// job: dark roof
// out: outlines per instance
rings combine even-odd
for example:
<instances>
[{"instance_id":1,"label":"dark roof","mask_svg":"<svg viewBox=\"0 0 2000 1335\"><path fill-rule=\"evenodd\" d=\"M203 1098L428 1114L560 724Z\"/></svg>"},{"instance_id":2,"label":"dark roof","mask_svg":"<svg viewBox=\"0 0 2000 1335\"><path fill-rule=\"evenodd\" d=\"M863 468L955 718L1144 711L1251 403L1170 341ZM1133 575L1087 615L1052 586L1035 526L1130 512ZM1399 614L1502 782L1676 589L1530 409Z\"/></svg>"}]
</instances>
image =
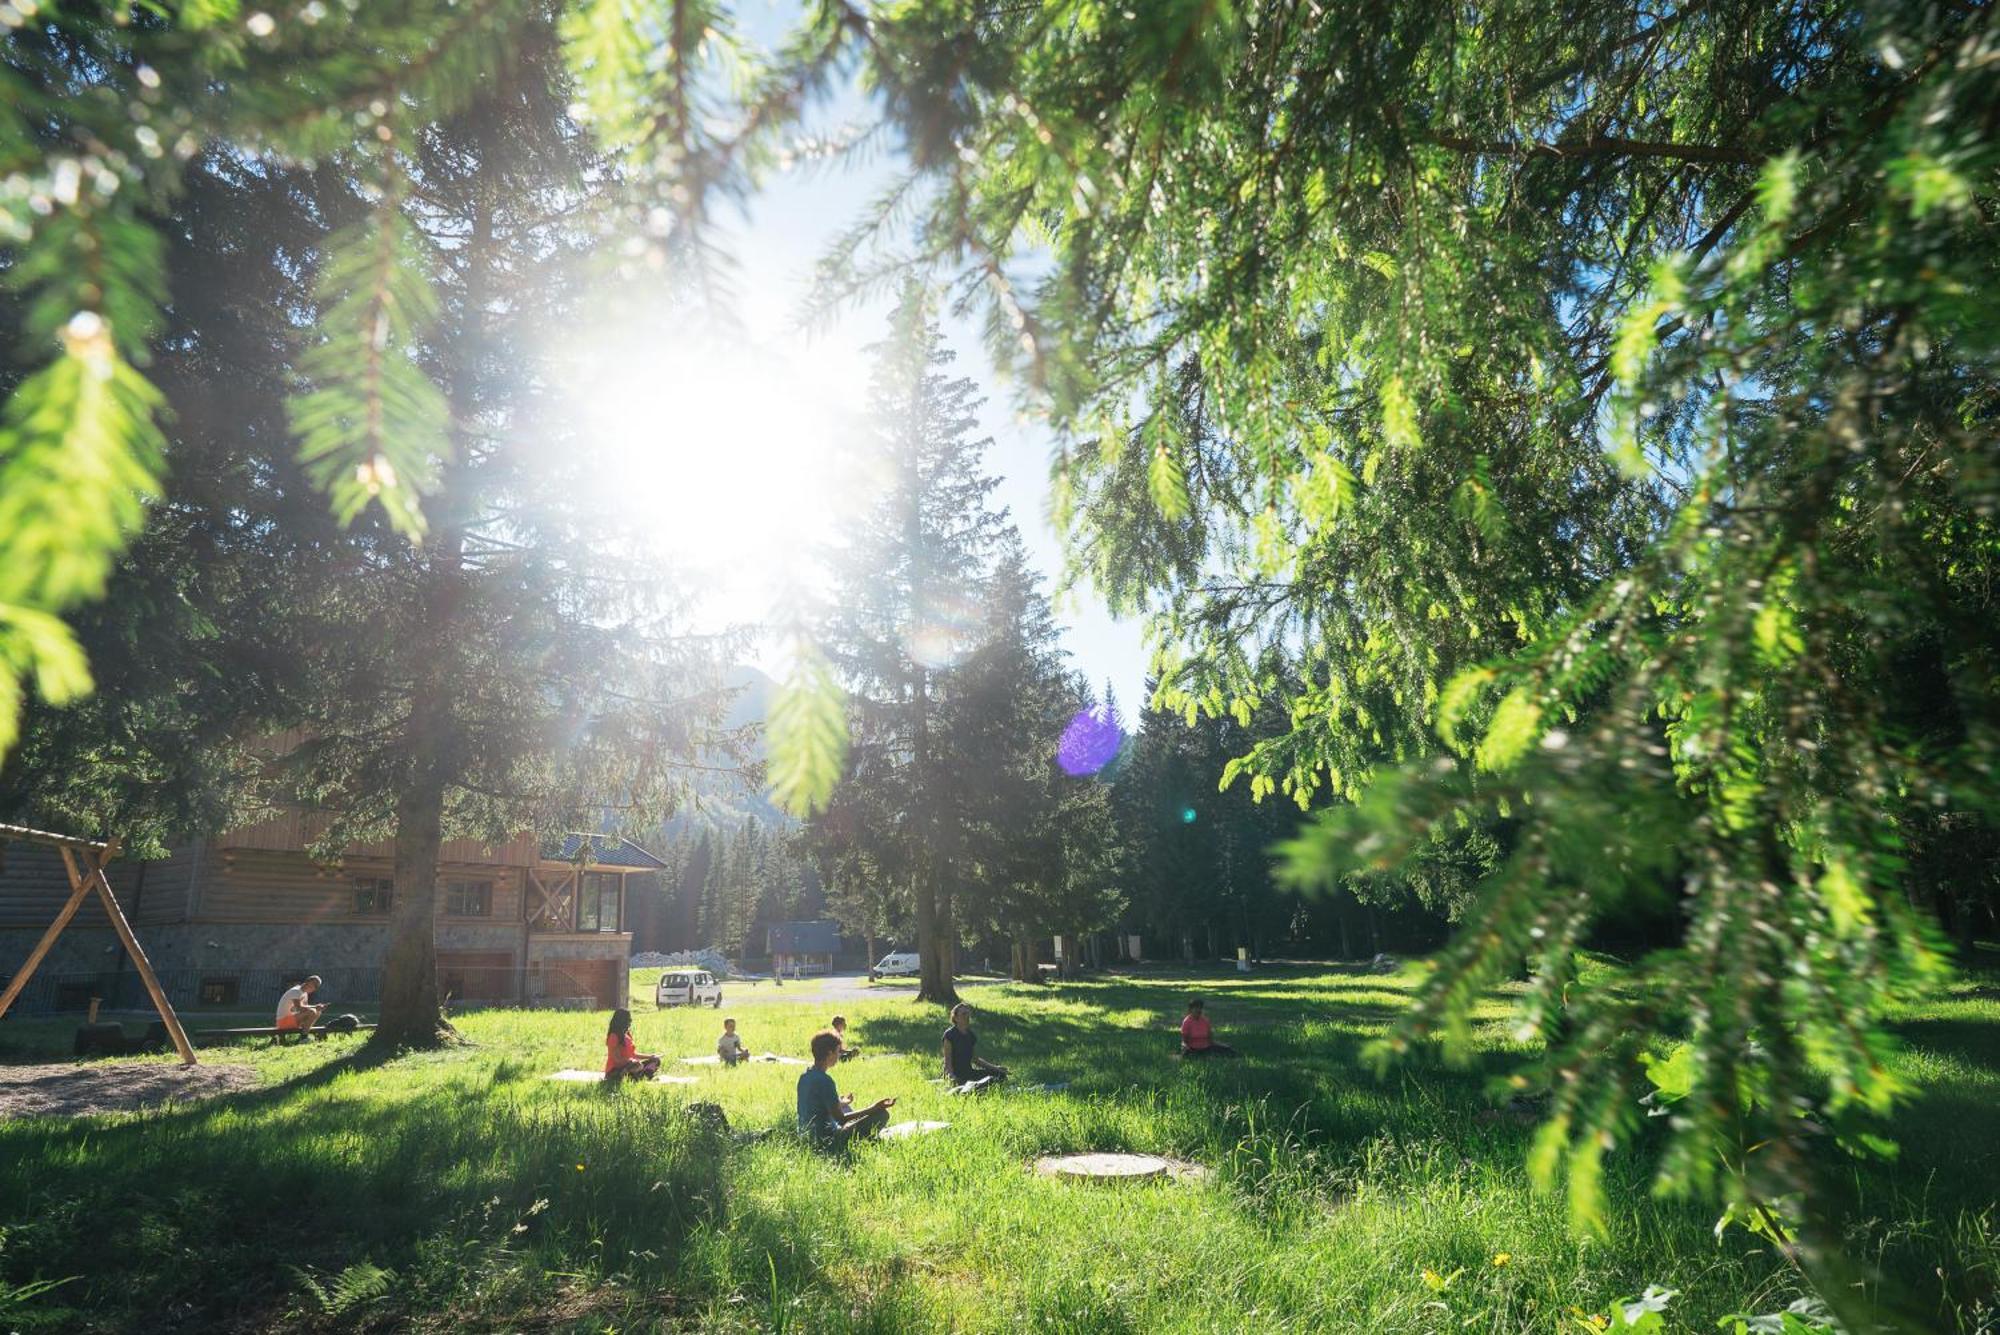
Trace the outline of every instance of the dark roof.
<instances>
[{"instance_id":1,"label":"dark roof","mask_svg":"<svg viewBox=\"0 0 2000 1335\"><path fill-rule=\"evenodd\" d=\"M663 860L628 839L615 835L568 833L555 840L544 840L540 851L543 860L554 862L577 862L586 858L594 865L645 870L660 870L668 866Z\"/></svg>"},{"instance_id":2,"label":"dark roof","mask_svg":"<svg viewBox=\"0 0 2000 1335\"><path fill-rule=\"evenodd\" d=\"M807 922L771 924L767 934L767 948L770 954L801 955L837 953L839 947L839 924L829 921Z\"/></svg>"}]
</instances>

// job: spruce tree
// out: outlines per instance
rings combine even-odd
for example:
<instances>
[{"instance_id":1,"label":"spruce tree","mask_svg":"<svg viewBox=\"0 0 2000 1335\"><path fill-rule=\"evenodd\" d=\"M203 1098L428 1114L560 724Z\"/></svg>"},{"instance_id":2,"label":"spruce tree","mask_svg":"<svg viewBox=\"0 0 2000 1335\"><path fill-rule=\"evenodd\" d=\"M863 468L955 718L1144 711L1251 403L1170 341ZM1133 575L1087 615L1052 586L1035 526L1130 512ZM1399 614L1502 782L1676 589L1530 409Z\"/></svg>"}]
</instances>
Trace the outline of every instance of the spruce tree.
<instances>
[{"instance_id":1,"label":"spruce tree","mask_svg":"<svg viewBox=\"0 0 2000 1335\"><path fill-rule=\"evenodd\" d=\"M325 244L327 215L353 200L338 177L250 171L226 152L190 161L170 215L157 221L166 240L162 337L150 370L168 405L159 489L150 520L112 570L102 602L73 611L70 621L99 689L86 698L65 703L33 698L23 712L19 744L0 766L0 813L39 827L120 840L126 856L155 857L195 833L224 829L262 812L261 769L248 743L283 724L282 684L295 668L264 633L276 598L270 577L332 539L334 526L323 502L284 447L289 358L299 311L311 303L310 275L296 261ZM0 296L0 388L39 355L15 308Z\"/></svg>"},{"instance_id":2,"label":"spruce tree","mask_svg":"<svg viewBox=\"0 0 2000 1335\"><path fill-rule=\"evenodd\" d=\"M569 95L608 161L593 180L608 184L677 258L713 266L706 214L712 195L740 193L771 158L772 138L823 80L812 69L831 50L824 39L800 44L801 69L772 72L738 42L725 6L683 3L664 24L649 6L590 2L407 0L262 9L212 0L137 6L92 1L8 7L0 47L0 267L21 359L0 388L0 761L11 747L25 689L54 705L89 694L89 666L62 616L103 594L113 565L159 493L170 413L150 363L164 349L165 239L190 162L225 161L248 176L280 178L335 161L367 195L322 247L320 301L287 305L311 341L291 392L291 440L269 439L266 455L288 454L344 522L369 510L412 541L425 534L424 494L441 484L439 465L459 441L424 329L442 295L410 168L442 129L528 62L572 76Z\"/></svg>"},{"instance_id":3,"label":"spruce tree","mask_svg":"<svg viewBox=\"0 0 2000 1335\"><path fill-rule=\"evenodd\" d=\"M978 643L956 670L954 690L939 719L953 761L943 793L961 841L957 886L978 909L965 925L1010 941L1014 977L1028 977L1037 937L1056 934L1072 937L1108 926L1123 904L1117 890L1116 850L1106 786L1094 775L1066 773L1059 762L1062 737L1074 719L1094 709L1087 690L1067 665L1052 612L1012 525L1004 531L984 594Z\"/></svg>"},{"instance_id":4,"label":"spruce tree","mask_svg":"<svg viewBox=\"0 0 2000 1335\"><path fill-rule=\"evenodd\" d=\"M290 697L307 740L283 760L294 797L336 813L326 845L388 836L395 844L395 886L377 1042L428 1043L442 1032L435 981L436 866L443 839L595 827L612 803L639 829L661 820L727 700L710 647L680 633L676 590L634 554L637 524L603 508L577 418L555 399L547 332L581 322L593 287L586 257L594 237L565 220L586 206L603 170L568 118L570 94L549 29L530 30L464 111L423 133L401 162L403 226L438 263L429 285L440 304L412 365L442 388L450 440L437 459L421 542L413 543L374 513L358 516L340 540L295 571L291 611L274 626L310 673ZM321 292L336 305L348 301L336 248L322 258ZM321 363L309 352L300 369L310 378Z\"/></svg>"},{"instance_id":5,"label":"spruce tree","mask_svg":"<svg viewBox=\"0 0 2000 1335\"><path fill-rule=\"evenodd\" d=\"M987 504L995 481L980 471L986 440L973 438L978 400L972 381L947 375L952 356L930 316L928 295L914 285L905 289L891 319L890 336L876 349L868 431L856 460L857 476L876 479L877 488L833 555L832 593L819 638L827 658L849 694L847 787L855 794L820 826L831 831L844 823L875 869L909 899L921 962L919 999L948 1005L956 1001L952 959L957 937L953 889L966 853L948 801L953 772L941 715L955 687L955 668L977 642L977 612L1002 520Z\"/></svg>"}]
</instances>

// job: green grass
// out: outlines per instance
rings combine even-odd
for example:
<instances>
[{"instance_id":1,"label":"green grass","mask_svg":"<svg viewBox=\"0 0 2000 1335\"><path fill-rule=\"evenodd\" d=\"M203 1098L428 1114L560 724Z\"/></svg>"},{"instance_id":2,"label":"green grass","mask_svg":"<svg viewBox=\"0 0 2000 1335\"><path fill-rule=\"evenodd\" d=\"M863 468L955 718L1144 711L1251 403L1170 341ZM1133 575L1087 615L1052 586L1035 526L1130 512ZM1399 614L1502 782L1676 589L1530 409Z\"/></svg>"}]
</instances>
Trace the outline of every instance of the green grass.
<instances>
[{"instance_id":1,"label":"green grass","mask_svg":"<svg viewBox=\"0 0 2000 1335\"><path fill-rule=\"evenodd\" d=\"M1556 1331L1653 1282L1677 1289L1671 1328L1708 1331L1725 1312L1777 1310L1803 1289L1785 1262L1740 1230L1715 1239L1712 1209L1652 1197L1644 1146L1610 1159L1611 1236L1589 1243L1570 1234L1560 1200L1535 1195L1521 1166L1531 1128L1486 1117L1488 1082L1520 1061L1495 999L1471 1070L1418 1060L1377 1081L1359 1051L1405 1003L1416 978L1271 969L1254 976L1159 977L973 991L982 1049L1028 1080L1070 1081L1066 1092L952 1099L931 1083L942 1016L899 993L841 1006L869 1056L836 1070L843 1092L899 1097L895 1117L951 1120L950 1132L828 1160L780 1135L746 1146L701 1131L677 1112L690 1099L721 1104L737 1131L789 1126L796 1068L697 1069L699 1086L610 1090L544 1081L547 1071L602 1063L602 1016L490 1011L461 1019L468 1047L371 1065L352 1041L217 1054L256 1065L262 1088L205 1105L89 1121L0 1123L0 1327L12 1329L326 1327L912 1331ZM1831 1163L1852 1217L1849 1252L1882 1271L1870 1294L1898 1298L1920 1329L1975 1331L1992 1322L2000 1246L2000 988L1985 974L1897 1020L1912 1045L1899 1062L1925 1089L1900 1121L1903 1155L1895 1165ZM1183 1155L1213 1170L1202 1184L1091 1188L1036 1178L1028 1167L1039 1153L1124 1148ZM831 1010L788 998L733 1010L753 1048L798 1052ZM1189 987L1207 994L1220 1032L1250 1055L1237 1063L1183 1064L1165 1059ZM715 1011L654 1011L635 1005L640 1047L670 1056L712 1051ZM7 1293L49 1279L67 1283L10 1302Z\"/></svg>"}]
</instances>

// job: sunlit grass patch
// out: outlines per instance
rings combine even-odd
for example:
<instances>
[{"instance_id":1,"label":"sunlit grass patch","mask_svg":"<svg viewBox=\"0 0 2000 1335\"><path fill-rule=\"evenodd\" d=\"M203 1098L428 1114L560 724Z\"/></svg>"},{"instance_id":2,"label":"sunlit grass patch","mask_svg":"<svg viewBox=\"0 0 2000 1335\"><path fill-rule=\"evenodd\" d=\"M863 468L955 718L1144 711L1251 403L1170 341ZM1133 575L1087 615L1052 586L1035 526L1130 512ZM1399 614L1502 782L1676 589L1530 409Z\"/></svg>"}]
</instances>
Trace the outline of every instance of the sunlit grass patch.
<instances>
[{"instance_id":1,"label":"sunlit grass patch","mask_svg":"<svg viewBox=\"0 0 2000 1335\"><path fill-rule=\"evenodd\" d=\"M1363 1049L1401 1013L1421 964L1390 975L1292 969L983 987L970 991L983 1051L1014 1068L1013 1089L966 1099L935 1082L943 1014L896 994L840 1005L867 1055L834 1071L844 1092L898 1098L894 1118L951 1121L949 1132L833 1158L805 1152L791 1136L797 1067L680 1067L693 1086L612 1088L551 1083L550 1072L602 1063L604 1015L489 1010L460 1017L464 1046L379 1062L354 1043L232 1050L210 1058L251 1063L263 1088L206 1105L82 1122L0 1124L0 1285L70 1282L0 1310L14 1329L118 1328L171 1309L209 1328L284 1325L480 1328L530 1323L582 1328L843 1331L1543 1330L1655 1282L1677 1290L1674 1328L1701 1329L1731 1310L1774 1311L1802 1290L1796 1272L1740 1230L1715 1239L1712 1208L1655 1199L1644 1145L1606 1163L1615 1214L1601 1242L1572 1234L1560 1199L1535 1194L1522 1167L1531 1127L1489 1116L1493 1084L1533 1054L1509 1033L1505 991L1483 1007L1465 1068L1422 1052L1378 1077ZM1852 1251L1931 1302L1940 1329L1975 1329L1999 1259L1993 1208L2000 1006L1971 987L1897 1018L1909 1041L1898 1068L1927 1089L1899 1122L1900 1162L1852 1165ZM733 1010L635 1010L639 1047L673 1057L710 1052L730 1012L754 1050L801 1053L833 1008L792 997ZM1095 1187L1036 1176L1040 1154L1118 1149L1185 1157L1211 1170L1204 1182ZM1199 1064L1171 1060L1182 1003L1198 992L1242 1060ZM702 1134L679 1110L690 1101L719 1104L748 1144ZM302 1244L274 1265L270 1239L297 1234Z\"/></svg>"}]
</instances>

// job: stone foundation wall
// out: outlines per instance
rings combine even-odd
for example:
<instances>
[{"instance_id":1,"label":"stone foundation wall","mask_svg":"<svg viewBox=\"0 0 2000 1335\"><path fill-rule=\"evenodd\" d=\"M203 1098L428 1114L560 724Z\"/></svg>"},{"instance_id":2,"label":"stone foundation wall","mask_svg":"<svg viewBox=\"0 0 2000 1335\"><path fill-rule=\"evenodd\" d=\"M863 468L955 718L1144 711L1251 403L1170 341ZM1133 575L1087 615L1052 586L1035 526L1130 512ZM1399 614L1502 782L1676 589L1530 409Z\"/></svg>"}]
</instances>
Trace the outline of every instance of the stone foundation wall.
<instances>
[{"instance_id":1,"label":"stone foundation wall","mask_svg":"<svg viewBox=\"0 0 2000 1335\"><path fill-rule=\"evenodd\" d=\"M71 928L59 938L37 972L86 973L110 968L122 950L112 929L106 927L97 929ZM0 929L0 977L11 977L24 963L45 929ZM139 938L153 959L153 949L150 932Z\"/></svg>"},{"instance_id":2,"label":"stone foundation wall","mask_svg":"<svg viewBox=\"0 0 2000 1335\"><path fill-rule=\"evenodd\" d=\"M370 1008L379 997L381 967L389 940L385 923L293 924L198 924L144 928L139 938L173 1005L196 1023L201 1012L255 1012L273 1008L285 988L310 972L323 978L322 997L337 1010ZM22 1015L38 1015L83 1010L90 996L101 997L107 1010L150 1010L150 1003L136 970L109 928L72 928L59 938L15 1006ZM522 936L520 923L439 923L437 937L439 952L506 953L513 962L495 982L508 995L517 988ZM529 938L529 962L617 961L620 996L629 985L629 936L607 933L599 937ZM0 929L0 978L12 976L41 936L40 930Z\"/></svg>"}]
</instances>

